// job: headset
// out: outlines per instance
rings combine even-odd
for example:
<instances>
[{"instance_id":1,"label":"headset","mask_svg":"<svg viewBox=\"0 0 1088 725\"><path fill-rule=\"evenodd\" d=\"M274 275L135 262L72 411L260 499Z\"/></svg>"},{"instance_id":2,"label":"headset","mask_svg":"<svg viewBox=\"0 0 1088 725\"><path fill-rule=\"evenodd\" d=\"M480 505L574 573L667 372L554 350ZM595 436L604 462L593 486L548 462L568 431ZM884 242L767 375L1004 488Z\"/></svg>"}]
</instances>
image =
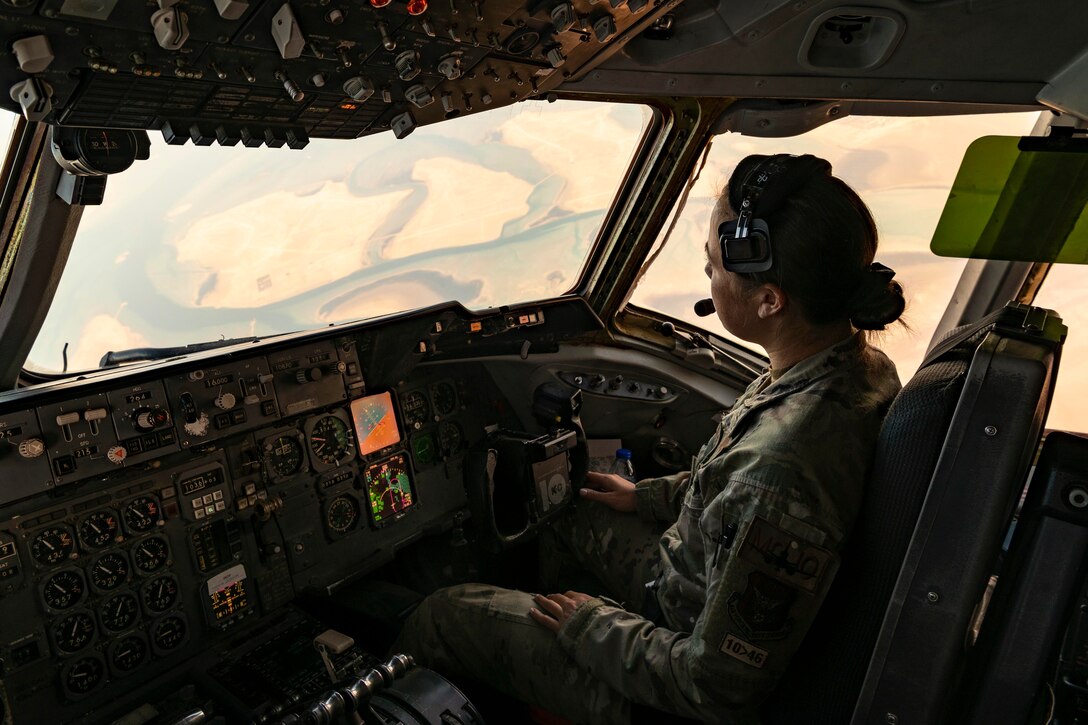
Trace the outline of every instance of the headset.
<instances>
[{"instance_id":1,"label":"headset","mask_svg":"<svg viewBox=\"0 0 1088 725\"><path fill-rule=\"evenodd\" d=\"M770 229L763 217L781 206L785 200L816 175L830 175L831 167L825 160L809 155L797 156L780 154L772 156L753 156L757 163L745 176L739 189L730 184L729 202L738 215L736 220L723 222L719 225L718 234L724 268L730 272L743 273L767 272L774 265Z\"/></svg>"}]
</instances>

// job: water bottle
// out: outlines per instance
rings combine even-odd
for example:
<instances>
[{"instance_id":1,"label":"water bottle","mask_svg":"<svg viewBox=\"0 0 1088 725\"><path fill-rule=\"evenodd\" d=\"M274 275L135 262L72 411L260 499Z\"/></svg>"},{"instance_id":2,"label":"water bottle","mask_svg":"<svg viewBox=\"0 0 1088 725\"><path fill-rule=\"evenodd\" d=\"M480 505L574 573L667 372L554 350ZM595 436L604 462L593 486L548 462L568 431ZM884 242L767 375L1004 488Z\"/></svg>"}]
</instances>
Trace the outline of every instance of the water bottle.
<instances>
[{"instance_id":1,"label":"water bottle","mask_svg":"<svg viewBox=\"0 0 1088 725\"><path fill-rule=\"evenodd\" d=\"M619 448L616 452L614 460L610 472L617 475L636 483L637 479L631 459L632 456L631 451L625 448Z\"/></svg>"}]
</instances>

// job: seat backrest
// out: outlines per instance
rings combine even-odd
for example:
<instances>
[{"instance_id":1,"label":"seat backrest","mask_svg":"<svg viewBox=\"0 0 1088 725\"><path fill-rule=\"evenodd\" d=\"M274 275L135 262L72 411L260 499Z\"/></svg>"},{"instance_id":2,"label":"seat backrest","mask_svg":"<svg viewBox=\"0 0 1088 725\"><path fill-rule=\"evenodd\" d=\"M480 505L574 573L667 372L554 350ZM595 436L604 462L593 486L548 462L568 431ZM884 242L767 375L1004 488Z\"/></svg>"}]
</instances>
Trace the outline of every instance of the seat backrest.
<instances>
[{"instance_id":1,"label":"seat backrest","mask_svg":"<svg viewBox=\"0 0 1088 725\"><path fill-rule=\"evenodd\" d=\"M855 527L843 553L842 563L831 592L784 676L761 710L765 724L803 723L843 725L850 722L913 535L949 435L951 422L964 416L964 406L972 406L975 398L964 391L969 372L979 365L972 360L997 323L1009 318L1008 310L950 333L903 389L890 408L881 429L871 475ZM1030 418L1035 411L1023 409L1004 411L1010 417ZM1016 304L1012 309L1012 319L1023 319L1028 309Z\"/></svg>"}]
</instances>

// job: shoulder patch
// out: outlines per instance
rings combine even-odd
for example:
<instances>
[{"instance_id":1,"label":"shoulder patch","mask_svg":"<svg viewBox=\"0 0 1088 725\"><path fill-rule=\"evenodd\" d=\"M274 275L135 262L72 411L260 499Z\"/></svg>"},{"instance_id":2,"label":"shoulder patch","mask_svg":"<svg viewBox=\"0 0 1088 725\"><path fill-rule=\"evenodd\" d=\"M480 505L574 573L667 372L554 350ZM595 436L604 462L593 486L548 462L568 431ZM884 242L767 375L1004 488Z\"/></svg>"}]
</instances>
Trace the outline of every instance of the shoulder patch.
<instances>
[{"instance_id":1,"label":"shoulder patch","mask_svg":"<svg viewBox=\"0 0 1088 725\"><path fill-rule=\"evenodd\" d=\"M726 636L719 649L723 653L755 668L762 668L766 662L768 655L767 650L759 648L739 638L730 632Z\"/></svg>"},{"instance_id":2,"label":"shoulder patch","mask_svg":"<svg viewBox=\"0 0 1088 725\"><path fill-rule=\"evenodd\" d=\"M749 525L738 555L740 559L750 564L778 581L809 593L817 592L834 559L832 552L814 544L790 532L775 526L761 516L755 516Z\"/></svg>"},{"instance_id":3,"label":"shoulder patch","mask_svg":"<svg viewBox=\"0 0 1088 725\"><path fill-rule=\"evenodd\" d=\"M750 571L748 576L744 592L734 592L729 596L727 607L730 616L737 628L748 640L755 641L780 640L787 637L793 629L793 620L789 615L792 606L800 594L795 589L774 579L761 571Z\"/></svg>"}]
</instances>

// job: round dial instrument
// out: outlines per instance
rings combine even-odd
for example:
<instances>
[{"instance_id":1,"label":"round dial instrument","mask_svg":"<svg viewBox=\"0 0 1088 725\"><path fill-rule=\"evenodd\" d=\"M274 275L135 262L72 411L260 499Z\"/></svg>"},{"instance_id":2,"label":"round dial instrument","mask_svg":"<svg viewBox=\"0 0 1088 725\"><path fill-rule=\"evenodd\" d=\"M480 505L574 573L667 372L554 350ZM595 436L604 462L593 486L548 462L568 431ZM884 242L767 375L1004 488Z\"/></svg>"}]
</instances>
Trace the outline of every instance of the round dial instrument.
<instances>
[{"instance_id":1,"label":"round dial instrument","mask_svg":"<svg viewBox=\"0 0 1088 725\"><path fill-rule=\"evenodd\" d=\"M330 531L339 534L345 534L353 528L359 519L359 507L352 497L345 495L341 495L332 500L327 509L326 521Z\"/></svg>"},{"instance_id":2,"label":"round dial instrument","mask_svg":"<svg viewBox=\"0 0 1088 725\"><path fill-rule=\"evenodd\" d=\"M152 643L160 651L169 651L175 649L184 642L187 631L186 621L178 615L171 615L162 618L154 623L151 628Z\"/></svg>"},{"instance_id":3,"label":"round dial instrument","mask_svg":"<svg viewBox=\"0 0 1088 725\"><path fill-rule=\"evenodd\" d=\"M129 634L114 642L109 649L109 661L114 670L118 672L130 672L141 664L148 654L148 645L142 636L138 634Z\"/></svg>"},{"instance_id":4,"label":"round dial instrument","mask_svg":"<svg viewBox=\"0 0 1088 725\"><path fill-rule=\"evenodd\" d=\"M430 405L425 395L420 391L415 391L404 394L401 398L401 407L405 426L417 429L426 423L430 415Z\"/></svg>"},{"instance_id":5,"label":"round dial instrument","mask_svg":"<svg viewBox=\"0 0 1088 725\"><path fill-rule=\"evenodd\" d=\"M460 451L463 446L463 435L461 429L455 423L443 423L439 429L439 444L442 455L446 456L450 456Z\"/></svg>"},{"instance_id":6,"label":"round dial instrument","mask_svg":"<svg viewBox=\"0 0 1088 725\"><path fill-rule=\"evenodd\" d=\"M302 446L297 437L290 435L281 435L266 443L265 450L267 464L272 473L281 477L286 477L294 474L300 470L303 464L304 453Z\"/></svg>"},{"instance_id":7,"label":"round dial instrument","mask_svg":"<svg viewBox=\"0 0 1088 725\"><path fill-rule=\"evenodd\" d=\"M80 611L71 614L53 625L52 630L54 641L58 649L65 653L74 653L82 649L90 643L94 636L95 630L95 624L92 616L89 612Z\"/></svg>"},{"instance_id":8,"label":"round dial instrument","mask_svg":"<svg viewBox=\"0 0 1088 725\"><path fill-rule=\"evenodd\" d=\"M74 550L74 540L71 531L65 526L54 526L40 531L33 539L30 546L31 554L38 563L44 565L54 565L70 557Z\"/></svg>"},{"instance_id":9,"label":"round dial instrument","mask_svg":"<svg viewBox=\"0 0 1088 725\"><path fill-rule=\"evenodd\" d=\"M63 570L53 575L46 581L42 591L43 599L48 606L58 610L70 608L76 604L83 598L85 591L85 584L83 578L76 570Z\"/></svg>"},{"instance_id":10,"label":"round dial instrument","mask_svg":"<svg viewBox=\"0 0 1088 725\"><path fill-rule=\"evenodd\" d=\"M452 384L448 382L441 382L434 385L432 389L432 399L436 413L443 416L451 414L455 409L457 405L457 396L454 388Z\"/></svg>"},{"instance_id":11,"label":"round dial instrument","mask_svg":"<svg viewBox=\"0 0 1088 725\"><path fill-rule=\"evenodd\" d=\"M87 656L72 662L64 671L62 675L62 681L68 692L77 695L87 694L93 690L101 683L105 670L104 662L98 656Z\"/></svg>"},{"instance_id":12,"label":"round dial instrument","mask_svg":"<svg viewBox=\"0 0 1088 725\"><path fill-rule=\"evenodd\" d=\"M327 415L318 420L313 427L309 439L309 445L316 458L326 465L336 465L350 456L353 440L347 424L337 416Z\"/></svg>"},{"instance_id":13,"label":"round dial instrument","mask_svg":"<svg viewBox=\"0 0 1088 725\"><path fill-rule=\"evenodd\" d=\"M114 632L122 631L130 627L138 615L139 605L134 595L128 592L124 592L113 597L103 604L98 610L103 627Z\"/></svg>"},{"instance_id":14,"label":"round dial instrument","mask_svg":"<svg viewBox=\"0 0 1088 725\"><path fill-rule=\"evenodd\" d=\"M178 597L178 582L172 575L162 575L146 583L141 591L141 596L144 606L150 611L155 613L164 612L174 605Z\"/></svg>"},{"instance_id":15,"label":"round dial instrument","mask_svg":"<svg viewBox=\"0 0 1088 725\"><path fill-rule=\"evenodd\" d=\"M78 531L81 541L90 548L100 548L112 542L118 533L118 524L116 516L110 511L103 510L89 514L79 525Z\"/></svg>"},{"instance_id":16,"label":"round dial instrument","mask_svg":"<svg viewBox=\"0 0 1088 725\"><path fill-rule=\"evenodd\" d=\"M168 557L168 547L166 542L162 537L155 536L143 540L137 543L132 550L133 561L136 568L142 572L149 573L159 569L166 564Z\"/></svg>"},{"instance_id":17,"label":"round dial instrument","mask_svg":"<svg viewBox=\"0 0 1088 725\"><path fill-rule=\"evenodd\" d=\"M97 559L89 570L89 576L93 585L101 590L112 590L123 584L127 579L129 571L129 563L121 552L108 552Z\"/></svg>"},{"instance_id":18,"label":"round dial instrument","mask_svg":"<svg viewBox=\"0 0 1088 725\"><path fill-rule=\"evenodd\" d=\"M142 495L129 502L122 511L122 515L126 528L132 533L144 533L152 529L159 520L159 503L155 497L150 495Z\"/></svg>"}]
</instances>

